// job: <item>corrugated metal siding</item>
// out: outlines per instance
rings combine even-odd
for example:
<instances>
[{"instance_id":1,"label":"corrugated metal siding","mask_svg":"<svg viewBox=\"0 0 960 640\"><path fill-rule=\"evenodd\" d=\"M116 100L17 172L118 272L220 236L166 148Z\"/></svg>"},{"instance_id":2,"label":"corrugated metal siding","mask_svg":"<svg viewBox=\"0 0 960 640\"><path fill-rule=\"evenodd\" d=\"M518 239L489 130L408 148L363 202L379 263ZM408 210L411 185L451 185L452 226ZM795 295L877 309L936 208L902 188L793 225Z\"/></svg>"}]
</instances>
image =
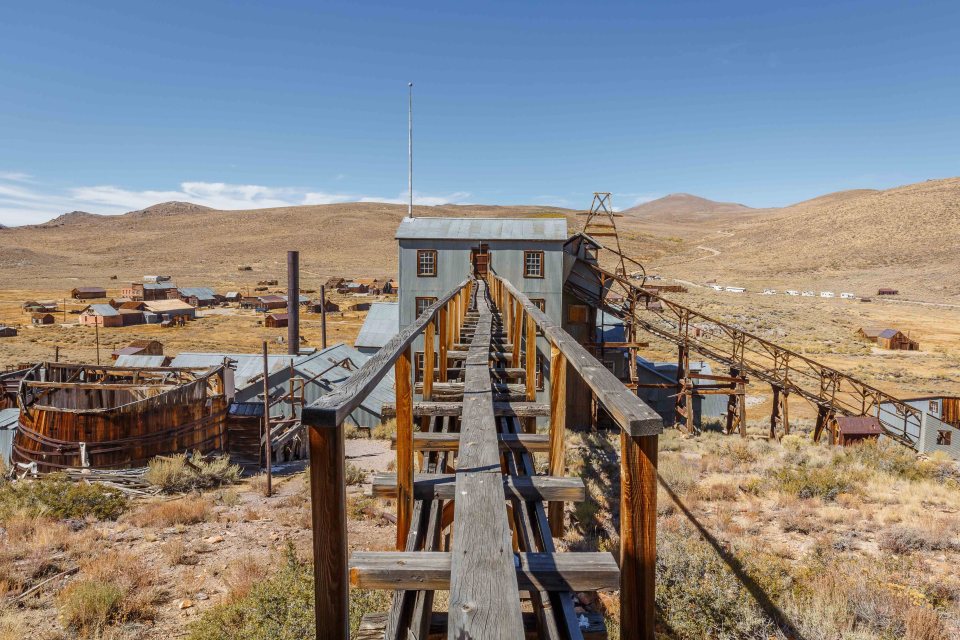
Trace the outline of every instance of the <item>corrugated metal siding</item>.
<instances>
[{"instance_id":1,"label":"corrugated metal siding","mask_svg":"<svg viewBox=\"0 0 960 640\"><path fill-rule=\"evenodd\" d=\"M9 464L11 460L11 453L19 417L19 408L12 408L0 410L0 459L5 464Z\"/></svg>"},{"instance_id":2,"label":"corrugated metal siding","mask_svg":"<svg viewBox=\"0 0 960 640\"><path fill-rule=\"evenodd\" d=\"M419 217L417 218L404 218L399 226L395 238L400 239L449 239L490 241L495 240L567 240L567 226L565 218L525 218L519 219L497 218L441 218Z\"/></svg>"},{"instance_id":3,"label":"corrugated metal siding","mask_svg":"<svg viewBox=\"0 0 960 640\"><path fill-rule=\"evenodd\" d=\"M120 354L115 363L117 367L133 367L137 368L162 367L167 356L159 355L130 355Z\"/></svg>"},{"instance_id":4,"label":"corrugated metal siding","mask_svg":"<svg viewBox=\"0 0 960 640\"><path fill-rule=\"evenodd\" d=\"M355 347L360 348L379 349L399 333L400 317L399 303L391 302L376 302L371 305L357 338L354 343Z\"/></svg>"}]
</instances>

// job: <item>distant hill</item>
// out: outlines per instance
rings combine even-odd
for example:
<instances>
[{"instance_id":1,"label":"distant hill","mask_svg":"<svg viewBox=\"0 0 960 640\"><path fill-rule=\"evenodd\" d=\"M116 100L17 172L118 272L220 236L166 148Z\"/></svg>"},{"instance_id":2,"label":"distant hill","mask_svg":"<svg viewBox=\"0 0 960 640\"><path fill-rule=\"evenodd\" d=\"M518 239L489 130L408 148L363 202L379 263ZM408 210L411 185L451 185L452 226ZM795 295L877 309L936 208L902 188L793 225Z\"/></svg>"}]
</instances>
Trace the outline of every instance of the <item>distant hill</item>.
<instances>
[{"instance_id":1,"label":"distant hill","mask_svg":"<svg viewBox=\"0 0 960 640\"><path fill-rule=\"evenodd\" d=\"M704 259L702 250L696 253L700 260L690 260L684 269L699 279L733 276L798 286L805 282L815 286L875 294L878 286L894 286L905 295L941 299L960 294L960 197L960 177L922 182L884 190L857 190L835 193L747 217L743 222L726 225L722 234L699 239L698 244L720 251L716 257Z\"/></svg>"},{"instance_id":2,"label":"distant hill","mask_svg":"<svg viewBox=\"0 0 960 640\"><path fill-rule=\"evenodd\" d=\"M212 208L188 202L176 201L167 202L156 204L140 210L130 212L126 215L136 216L145 215L168 215L195 214L215 211Z\"/></svg>"},{"instance_id":3,"label":"distant hill","mask_svg":"<svg viewBox=\"0 0 960 640\"><path fill-rule=\"evenodd\" d=\"M683 218L693 215L734 213L750 211L751 207L736 203L718 202L690 194L676 193L632 207L621 212L626 215L651 218L662 218L666 217Z\"/></svg>"}]
</instances>

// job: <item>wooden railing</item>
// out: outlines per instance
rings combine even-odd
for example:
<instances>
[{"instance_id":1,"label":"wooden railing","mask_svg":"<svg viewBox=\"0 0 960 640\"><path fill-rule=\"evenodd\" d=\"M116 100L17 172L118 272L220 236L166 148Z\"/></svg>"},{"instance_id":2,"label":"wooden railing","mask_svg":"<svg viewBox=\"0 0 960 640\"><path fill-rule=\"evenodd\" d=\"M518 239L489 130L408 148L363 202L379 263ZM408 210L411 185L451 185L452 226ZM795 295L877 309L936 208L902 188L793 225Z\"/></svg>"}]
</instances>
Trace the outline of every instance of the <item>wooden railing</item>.
<instances>
[{"instance_id":1,"label":"wooden railing","mask_svg":"<svg viewBox=\"0 0 960 640\"><path fill-rule=\"evenodd\" d=\"M491 295L501 314L507 335L513 337L514 367L518 364L520 338L532 345L539 331L549 344L551 393L549 474L553 476L564 476L566 383L567 367L577 373L589 389L599 406L603 408L621 429L621 502L620 506L621 638L625 640L653 640L655 615L657 456L659 435L663 429L663 419L641 400L608 369L507 280L491 273L489 277ZM561 535L562 504L550 503L550 522L554 535ZM530 394L536 349L526 348L527 390Z\"/></svg>"},{"instance_id":2,"label":"wooden railing","mask_svg":"<svg viewBox=\"0 0 960 640\"><path fill-rule=\"evenodd\" d=\"M447 353L458 340L468 305L471 280L466 279L441 297L367 361L350 379L336 390L303 409L302 422L309 427L310 466L317 640L341 640L349 636L349 596L344 465L344 421L357 408L391 369L395 369L397 409L397 510L397 545L404 545L409 529L413 503L413 450L408 445L413 439L412 344L423 333L425 341L424 368L425 398L429 399L434 376L433 345L438 336L440 362L445 363ZM446 381L446 366L441 366L438 373L441 382Z\"/></svg>"}]
</instances>

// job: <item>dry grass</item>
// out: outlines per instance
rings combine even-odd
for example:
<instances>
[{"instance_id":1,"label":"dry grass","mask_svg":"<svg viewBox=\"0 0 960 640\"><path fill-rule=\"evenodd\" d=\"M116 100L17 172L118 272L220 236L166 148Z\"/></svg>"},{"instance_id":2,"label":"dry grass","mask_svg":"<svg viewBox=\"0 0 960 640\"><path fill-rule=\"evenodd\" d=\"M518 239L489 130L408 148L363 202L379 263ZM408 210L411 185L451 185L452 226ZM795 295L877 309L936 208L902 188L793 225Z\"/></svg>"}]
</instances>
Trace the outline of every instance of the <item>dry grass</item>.
<instances>
[{"instance_id":1,"label":"dry grass","mask_svg":"<svg viewBox=\"0 0 960 640\"><path fill-rule=\"evenodd\" d=\"M136 526L160 528L178 525L193 525L208 520L211 514L211 504L207 498L190 497L182 499L150 502L129 515L129 521Z\"/></svg>"}]
</instances>

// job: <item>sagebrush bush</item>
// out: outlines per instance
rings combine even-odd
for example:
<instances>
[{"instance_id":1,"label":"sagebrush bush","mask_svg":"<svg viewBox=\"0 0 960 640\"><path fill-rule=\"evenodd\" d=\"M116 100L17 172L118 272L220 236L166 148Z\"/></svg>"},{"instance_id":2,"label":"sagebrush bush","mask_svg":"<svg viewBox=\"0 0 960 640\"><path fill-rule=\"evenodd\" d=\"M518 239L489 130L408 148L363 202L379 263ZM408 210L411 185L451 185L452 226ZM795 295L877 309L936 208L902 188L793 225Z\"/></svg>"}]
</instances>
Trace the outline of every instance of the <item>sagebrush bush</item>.
<instances>
[{"instance_id":1,"label":"sagebrush bush","mask_svg":"<svg viewBox=\"0 0 960 640\"><path fill-rule=\"evenodd\" d=\"M878 543L881 548L899 554L904 554L919 551L942 551L951 550L960 551L960 541L957 537L957 528L940 526L917 527L906 525L893 525L879 535Z\"/></svg>"},{"instance_id":2,"label":"sagebrush bush","mask_svg":"<svg viewBox=\"0 0 960 640\"><path fill-rule=\"evenodd\" d=\"M121 590L116 584L84 579L70 583L61 593L58 598L61 619L66 627L76 630L82 638L100 634L104 628L118 616L123 595Z\"/></svg>"},{"instance_id":3,"label":"sagebrush bush","mask_svg":"<svg viewBox=\"0 0 960 640\"><path fill-rule=\"evenodd\" d=\"M841 469L834 465L824 465L822 466L789 466L776 469L770 472L779 489L789 494L802 498L821 498L828 501L834 500L839 494L853 492L857 485L862 479L853 469Z\"/></svg>"},{"instance_id":4,"label":"sagebrush bush","mask_svg":"<svg viewBox=\"0 0 960 640\"><path fill-rule=\"evenodd\" d=\"M182 499L147 503L139 510L129 515L131 522L139 527L167 527L175 525L188 525L206 521L209 517L211 512L211 504L207 499L186 498Z\"/></svg>"},{"instance_id":5,"label":"sagebrush bush","mask_svg":"<svg viewBox=\"0 0 960 640\"><path fill-rule=\"evenodd\" d=\"M0 521L5 521L14 514L28 514L34 516L44 516L55 519L67 519L93 517L103 520L114 520L128 509L129 501L121 491L97 483L75 482L62 475L55 474L39 480L22 480L0 483Z\"/></svg>"},{"instance_id":6,"label":"sagebrush bush","mask_svg":"<svg viewBox=\"0 0 960 640\"><path fill-rule=\"evenodd\" d=\"M145 475L145 480L165 492L180 493L223 486L238 482L242 472L240 466L231 464L228 456L214 456L206 460L199 452L195 452L189 459L186 453L167 457L158 457L151 460Z\"/></svg>"},{"instance_id":7,"label":"sagebrush bush","mask_svg":"<svg viewBox=\"0 0 960 640\"><path fill-rule=\"evenodd\" d=\"M345 481L347 485L359 485L365 483L367 479L367 471L351 463L346 463L345 468Z\"/></svg>"},{"instance_id":8,"label":"sagebrush bush","mask_svg":"<svg viewBox=\"0 0 960 640\"><path fill-rule=\"evenodd\" d=\"M371 437L375 439L388 440L396 435L396 419L390 419L374 427L371 431Z\"/></svg>"}]
</instances>

